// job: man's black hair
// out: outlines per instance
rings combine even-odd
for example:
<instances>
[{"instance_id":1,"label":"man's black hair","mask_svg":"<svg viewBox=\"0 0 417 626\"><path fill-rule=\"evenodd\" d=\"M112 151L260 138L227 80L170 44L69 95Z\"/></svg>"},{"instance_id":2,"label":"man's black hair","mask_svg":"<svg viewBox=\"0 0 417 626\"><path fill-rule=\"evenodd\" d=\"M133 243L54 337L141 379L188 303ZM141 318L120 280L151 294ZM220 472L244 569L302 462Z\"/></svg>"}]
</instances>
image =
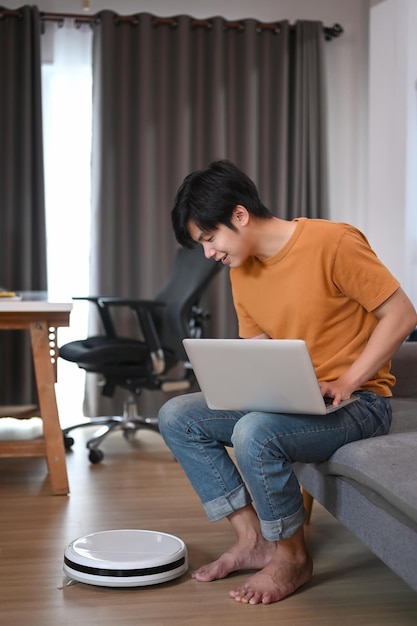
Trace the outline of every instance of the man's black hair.
<instances>
[{"instance_id":1,"label":"man's black hair","mask_svg":"<svg viewBox=\"0 0 417 626\"><path fill-rule=\"evenodd\" d=\"M230 161L220 160L210 164L206 170L198 170L186 176L177 193L174 206L171 213L172 224L177 241L184 247L191 248L195 244L188 231L190 221L194 222L196 226L206 233L213 232L221 223L234 230L236 230L231 220L234 208L238 205L242 205L253 215L259 218L268 219L273 216L260 200L257 189L253 181Z\"/></svg>"}]
</instances>

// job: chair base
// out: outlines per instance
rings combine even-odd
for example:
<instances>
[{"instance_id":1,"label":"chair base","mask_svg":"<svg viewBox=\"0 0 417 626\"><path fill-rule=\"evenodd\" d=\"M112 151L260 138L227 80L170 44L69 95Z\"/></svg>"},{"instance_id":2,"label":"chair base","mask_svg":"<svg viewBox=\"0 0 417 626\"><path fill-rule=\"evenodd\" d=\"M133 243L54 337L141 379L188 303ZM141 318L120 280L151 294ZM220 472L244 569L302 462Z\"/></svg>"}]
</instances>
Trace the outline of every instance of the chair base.
<instances>
[{"instance_id":1,"label":"chair base","mask_svg":"<svg viewBox=\"0 0 417 626\"><path fill-rule=\"evenodd\" d=\"M99 448L102 442L113 432L121 431L127 440L132 440L137 430L147 429L159 433L158 421L157 418L146 418L138 414L137 409L137 405L132 395L128 399L124 404L123 416L106 416L94 418L80 424L77 424L63 429L64 445L68 451L74 443L74 439L68 435L74 429L96 426L100 427L96 433L87 441L86 446L89 451L89 459L91 463L96 464L103 460L104 454Z\"/></svg>"}]
</instances>

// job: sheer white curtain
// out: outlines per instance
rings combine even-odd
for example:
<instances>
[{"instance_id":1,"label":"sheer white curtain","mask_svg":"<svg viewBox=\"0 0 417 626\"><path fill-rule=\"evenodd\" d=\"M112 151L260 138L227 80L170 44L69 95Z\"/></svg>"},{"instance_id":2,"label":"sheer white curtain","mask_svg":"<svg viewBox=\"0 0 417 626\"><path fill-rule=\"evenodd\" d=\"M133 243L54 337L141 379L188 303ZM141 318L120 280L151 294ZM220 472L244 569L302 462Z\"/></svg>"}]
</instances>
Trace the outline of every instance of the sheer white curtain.
<instances>
[{"instance_id":1,"label":"sheer white curtain","mask_svg":"<svg viewBox=\"0 0 417 626\"><path fill-rule=\"evenodd\" d=\"M43 126L45 165L45 193L47 234L48 289L54 296L66 298L88 294L90 229L90 177L92 110L92 67L91 58L92 32L89 26L75 27L72 21L66 21L62 27L48 22L41 41L42 55ZM82 402L84 391L84 374L75 365L58 360L58 373L57 398L62 423L79 420L82 415ZM70 328L59 330L58 341L59 345L71 340L85 337L87 327L87 312L85 303L74 303Z\"/></svg>"}]
</instances>

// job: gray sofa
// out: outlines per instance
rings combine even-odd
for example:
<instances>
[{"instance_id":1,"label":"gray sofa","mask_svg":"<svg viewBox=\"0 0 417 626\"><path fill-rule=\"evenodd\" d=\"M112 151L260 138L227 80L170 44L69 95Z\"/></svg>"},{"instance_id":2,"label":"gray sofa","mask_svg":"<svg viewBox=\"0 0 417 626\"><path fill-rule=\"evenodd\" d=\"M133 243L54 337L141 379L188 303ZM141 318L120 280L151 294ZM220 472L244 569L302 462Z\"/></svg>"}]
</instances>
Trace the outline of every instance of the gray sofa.
<instances>
[{"instance_id":1,"label":"gray sofa","mask_svg":"<svg viewBox=\"0 0 417 626\"><path fill-rule=\"evenodd\" d=\"M409 341L402 345L392 361L392 370L397 378L392 402L393 410L393 422L389 435L347 444L338 450L327 462L320 464L294 464L294 468L305 493L305 503L309 502L308 493L314 498L370 548L374 553L415 590L417 590L417 342Z\"/></svg>"}]
</instances>

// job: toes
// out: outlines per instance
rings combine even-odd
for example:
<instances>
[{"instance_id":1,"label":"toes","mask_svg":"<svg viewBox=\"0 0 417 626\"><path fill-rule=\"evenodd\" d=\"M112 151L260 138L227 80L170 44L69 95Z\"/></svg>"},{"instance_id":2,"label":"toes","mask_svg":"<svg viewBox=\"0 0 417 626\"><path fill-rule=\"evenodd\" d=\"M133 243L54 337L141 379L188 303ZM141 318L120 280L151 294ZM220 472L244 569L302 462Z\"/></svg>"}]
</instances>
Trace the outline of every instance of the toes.
<instances>
[{"instance_id":1,"label":"toes","mask_svg":"<svg viewBox=\"0 0 417 626\"><path fill-rule=\"evenodd\" d=\"M253 604L257 604L262 602L262 593L248 588L241 588L230 592L229 595L237 601L242 603Z\"/></svg>"},{"instance_id":2,"label":"toes","mask_svg":"<svg viewBox=\"0 0 417 626\"><path fill-rule=\"evenodd\" d=\"M241 593L237 594L234 598L237 602L246 603L251 603L251 602L253 595L251 592L247 592L245 593Z\"/></svg>"},{"instance_id":3,"label":"toes","mask_svg":"<svg viewBox=\"0 0 417 626\"><path fill-rule=\"evenodd\" d=\"M204 569L200 569L192 573L192 578L193 578L198 581L203 582L210 582L215 579L215 575L214 575L208 570Z\"/></svg>"},{"instance_id":4,"label":"toes","mask_svg":"<svg viewBox=\"0 0 417 626\"><path fill-rule=\"evenodd\" d=\"M265 596L263 593L259 592L255 592L249 601L249 603L253 605L261 603L267 604L269 602L265 602Z\"/></svg>"}]
</instances>

